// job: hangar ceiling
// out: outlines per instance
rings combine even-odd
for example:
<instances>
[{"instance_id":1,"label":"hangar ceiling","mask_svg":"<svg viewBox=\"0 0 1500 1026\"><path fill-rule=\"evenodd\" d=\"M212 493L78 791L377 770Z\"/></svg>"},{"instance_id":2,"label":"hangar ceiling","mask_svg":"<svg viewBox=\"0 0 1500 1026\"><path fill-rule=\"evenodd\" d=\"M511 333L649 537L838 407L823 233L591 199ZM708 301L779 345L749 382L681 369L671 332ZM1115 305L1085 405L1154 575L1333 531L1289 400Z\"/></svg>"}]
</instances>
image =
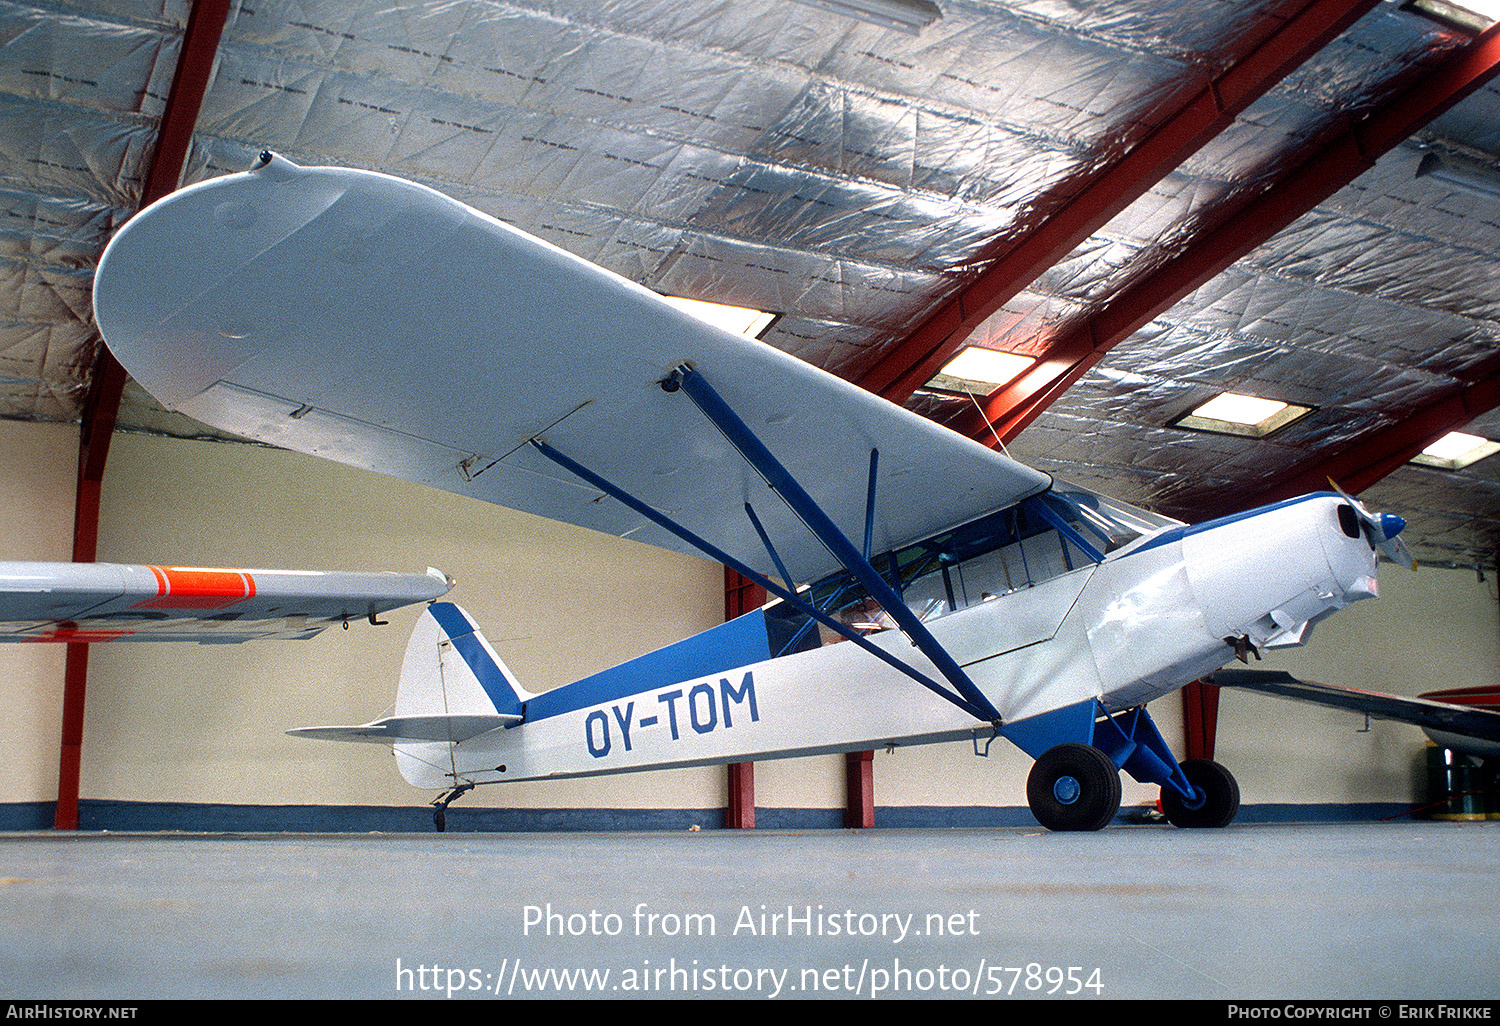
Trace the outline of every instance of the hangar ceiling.
<instances>
[{"instance_id":1,"label":"hangar ceiling","mask_svg":"<svg viewBox=\"0 0 1500 1026\"><path fill-rule=\"evenodd\" d=\"M797 0L466 0L421 4L311 0L244 0L230 5L181 176L184 183L244 169L266 148L300 163L361 166L420 181L659 291L778 312L765 341L871 388L903 369L907 342L954 298L1071 210L1068 204L1174 127L1201 96L1225 104L1252 56L1327 7L1350 12L1331 38L1148 179L1029 280L1018 280L967 341L1035 357L1092 325L1211 233L1234 229L1250 201L1301 175L1308 156L1433 80L1474 45L1470 36L1389 3L1300 0L936 0L942 16L912 35ZM1500 367L1500 90L1491 82L1467 96L1352 180L1129 333L1013 435L1011 454L1054 474L1186 520L1238 509L1466 398ZM107 239L139 206L192 7L184 0L0 2L0 417L57 421L79 419L99 347L88 300L93 268ZM1454 472L1403 465L1362 492L1369 504L1406 515L1417 556L1431 562L1494 567L1500 540L1500 458ZM1262 440L1181 430L1168 423L1225 389L1304 404L1314 413ZM976 435L973 398L893 384L894 399ZM207 434L128 385L119 426L184 435ZM1500 435L1486 390L1458 418L1476 435ZM1415 173L1428 153L1466 171L1466 179Z\"/></svg>"}]
</instances>

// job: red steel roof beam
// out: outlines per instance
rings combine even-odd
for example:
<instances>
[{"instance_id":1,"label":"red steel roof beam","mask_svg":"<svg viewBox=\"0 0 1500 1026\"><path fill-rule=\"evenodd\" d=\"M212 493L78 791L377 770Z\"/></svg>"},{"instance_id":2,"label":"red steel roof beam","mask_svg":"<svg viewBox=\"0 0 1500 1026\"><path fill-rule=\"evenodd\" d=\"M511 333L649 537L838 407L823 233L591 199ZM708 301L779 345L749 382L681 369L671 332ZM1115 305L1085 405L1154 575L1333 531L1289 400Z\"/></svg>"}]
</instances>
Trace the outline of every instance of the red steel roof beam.
<instances>
[{"instance_id":1,"label":"red steel roof beam","mask_svg":"<svg viewBox=\"0 0 1500 1026\"><path fill-rule=\"evenodd\" d=\"M178 60L143 189L142 207L177 189L230 6L229 0L196 0L189 15ZM73 561L92 562L96 559L100 494L103 473L126 379L125 370L106 348L101 347L82 412L75 506ZM67 646L63 703L63 720L59 774L59 794L54 817L55 829L78 829L82 739L87 676L88 644L74 643Z\"/></svg>"},{"instance_id":2,"label":"red steel roof beam","mask_svg":"<svg viewBox=\"0 0 1500 1026\"><path fill-rule=\"evenodd\" d=\"M160 124L156 146L145 179L141 204L142 208L176 190L182 172L229 9L229 0L197 0L190 12L177 65ZM101 480L126 375L109 350L102 348L84 407L79 480ZM94 561L93 544L80 545L76 529L74 560Z\"/></svg>"},{"instance_id":3,"label":"red steel roof beam","mask_svg":"<svg viewBox=\"0 0 1500 1026\"><path fill-rule=\"evenodd\" d=\"M1453 430L1459 429L1478 416L1500 406L1500 361L1491 361L1489 371L1405 420L1356 440L1349 446L1331 456L1319 458L1300 468L1295 467L1275 485L1225 513L1325 489L1330 478L1353 495L1365 490L1408 462L1426 447Z\"/></svg>"},{"instance_id":4,"label":"red steel roof beam","mask_svg":"<svg viewBox=\"0 0 1500 1026\"><path fill-rule=\"evenodd\" d=\"M958 430L993 445L991 426L1008 443L1116 345L1373 166L1376 160L1410 135L1500 74L1500 25L1492 26L1425 78L1342 133L1289 174L1224 219L1221 227L1203 234L1183 252L1105 306L1096 316L1057 339L1046 355L1013 383L991 395L983 405L989 424L976 415L964 419Z\"/></svg>"},{"instance_id":5,"label":"red steel roof beam","mask_svg":"<svg viewBox=\"0 0 1500 1026\"><path fill-rule=\"evenodd\" d=\"M928 381L961 347L982 322L1233 122L1236 116L1375 5L1378 0L1311 0L1261 42L1243 59L1208 84L1177 113L1060 207L1059 211L1010 248L1001 259L953 297L911 335L860 377L858 384L895 402L902 402ZM1070 181L1057 187L1060 193L1075 187Z\"/></svg>"}]
</instances>

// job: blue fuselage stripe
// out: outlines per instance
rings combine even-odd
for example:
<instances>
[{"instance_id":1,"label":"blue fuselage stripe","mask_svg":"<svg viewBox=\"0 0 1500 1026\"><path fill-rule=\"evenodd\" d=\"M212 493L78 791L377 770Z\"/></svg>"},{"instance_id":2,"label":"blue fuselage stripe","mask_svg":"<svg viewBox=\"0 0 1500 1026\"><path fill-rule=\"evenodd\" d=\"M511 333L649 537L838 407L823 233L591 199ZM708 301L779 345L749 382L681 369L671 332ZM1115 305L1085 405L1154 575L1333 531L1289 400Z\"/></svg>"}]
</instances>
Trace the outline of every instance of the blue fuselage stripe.
<instances>
[{"instance_id":1,"label":"blue fuselage stripe","mask_svg":"<svg viewBox=\"0 0 1500 1026\"><path fill-rule=\"evenodd\" d=\"M686 639L573 683L535 696L527 701L525 711L526 723L586 708L666 685L706 678L769 659L771 655L769 637L763 611L754 611Z\"/></svg>"}]
</instances>

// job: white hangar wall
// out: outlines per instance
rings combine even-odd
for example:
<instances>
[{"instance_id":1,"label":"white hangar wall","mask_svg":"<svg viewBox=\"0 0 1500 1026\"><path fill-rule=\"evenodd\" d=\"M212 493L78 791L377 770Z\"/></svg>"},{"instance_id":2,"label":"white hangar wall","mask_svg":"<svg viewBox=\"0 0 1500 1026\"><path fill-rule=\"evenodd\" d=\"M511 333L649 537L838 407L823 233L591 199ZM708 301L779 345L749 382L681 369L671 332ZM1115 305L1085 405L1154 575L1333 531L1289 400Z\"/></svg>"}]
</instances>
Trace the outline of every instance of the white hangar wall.
<instances>
[{"instance_id":1,"label":"white hangar wall","mask_svg":"<svg viewBox=\"0 0 1500 1026\"><path fill-rule=\"evenodd\" d=\"M0 421L0 556L0 560L67 560L71 557L76 464L79 434L76 426ZM0 777L0 803L49 802L56 799L66 646L48 644L0 645L0 755L4 758Z\"/></svg>"},{"instance_id":2,"label":"white hangar wall","mask_svg":"<svg viewBox=\"0 0 1500 1026\"><path fill-rule=\"evenodd\" d=\"M470 608L520 678L541 690L710 627L722 614L722 577L717 566L288 452L121 433L114 440L103 498L100 559L188 564L418 570L433 564L459 579L451 598ZM329 632L310 642L272 642L239 646L100 645L93 651L84 745L82 797L140 802L418 806L425 798L401 781L384 747L310 742L284 736L287 726L364 721L386 711L415 609L387 614L391 625ZM1357 604L1316 629L1308 648L1269 655L1266 664L1317 680L1406 694L1500 680L1500 612L1493 579L1480 583L1472 572L1425 569L1416 574L1385 566L1380 600ZM1423 736L1414 728L1377 721L1366 735L1361 717L1227 690L1221 700L1218 756L1240 777L1246 804L1420 801ZM0 423L0 505L10 529L0 543L4 558L66 559L70 548L76 427ZM0 722L6 769L0 802L48 801L55 797L63 646L0 646L7 715ZM1028 759L1000 741L983 760L962 743L876 753L875 797L882 807L1023 806ZM711 808L726 799L721 768L498 786L465 797L461 807L562 808ZM755 772L760 807L837 809L844 804L841 758L760 763ZM1174 695L1152 707L1164 734L1180 752L1180 704ZM1125 781L1125 805L1150 804L1156 791Z\"/></svg>"},{"instance_id":3,"label":"white hangar wall","mask_svg":"<svg viewBox=\"0 0 1500 1026\"><path fill-rule=\"evenodd\" d=\"M99 559L124 562L417 571L435 565L459 582L448 597L469 609L521 681L541 691L707 628L722 619L722 570L715 565L294 453L265 448L123 434L113 442L102 502ZM384 614L389 626L356 625L303 642L268 642L229 646L97 645L92 663L82 778L84 797L140 801L272 804L419 804L426 799L400 779L387 747L295 740L282 732L293 726L365 722L389 710L408 635L421 609L415 607ZM624 807L655 804L663 793L700 805L723 801L722 771L695 769L663 774L648 782L518 784L469 796L464 805Z\"/></svg>"}]
</instances>

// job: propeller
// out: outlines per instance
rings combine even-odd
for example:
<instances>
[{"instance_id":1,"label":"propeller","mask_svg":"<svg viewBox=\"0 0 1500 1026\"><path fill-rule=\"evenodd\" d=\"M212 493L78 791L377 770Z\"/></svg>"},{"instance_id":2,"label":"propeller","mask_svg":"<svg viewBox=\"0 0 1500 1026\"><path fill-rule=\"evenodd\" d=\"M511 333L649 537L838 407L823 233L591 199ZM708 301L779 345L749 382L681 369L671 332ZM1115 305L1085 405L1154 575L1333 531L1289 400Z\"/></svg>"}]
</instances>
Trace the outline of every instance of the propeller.
<instances>
[{"instance_id":1,"label":"propeller","mask_svg":"<svg viewBox=\"0 0 1500 1026\"><path fill-rule=\"evenodd\" d=\"M1367 539L1374 548L1391 560L1409 569L1415 569L1415 561L1409 549L1399 536L1407 522L1398 515L1389 513L1373 514L1329 477L1329 484L1354 510Z\"/></svg>"}]
</instances>

